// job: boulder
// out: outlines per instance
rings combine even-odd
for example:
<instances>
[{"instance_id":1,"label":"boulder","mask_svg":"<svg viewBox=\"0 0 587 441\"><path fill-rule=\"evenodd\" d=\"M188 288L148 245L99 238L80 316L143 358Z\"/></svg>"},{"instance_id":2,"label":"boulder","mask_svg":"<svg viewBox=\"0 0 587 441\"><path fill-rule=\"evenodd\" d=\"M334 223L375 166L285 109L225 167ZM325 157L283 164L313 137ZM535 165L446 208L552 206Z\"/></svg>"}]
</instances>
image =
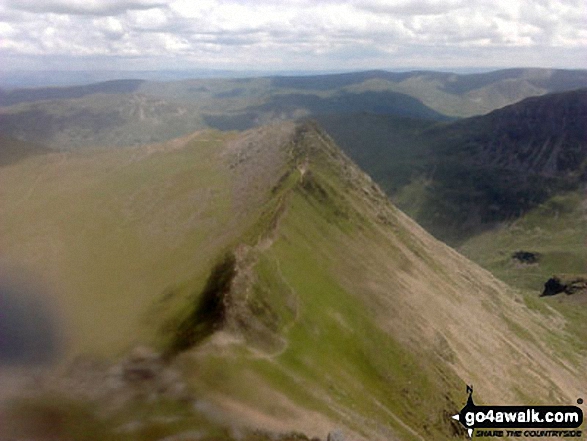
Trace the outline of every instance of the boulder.
<instances>
[{"instance_id":1,"label":"boulder","mask_svg":"<svg viewBox=\"0 0 587 441\"><path fill-rule=\"evenodd\" d=\"M587 276L568 275L562 276L557 276L555 275L546 282L541 296L551 296L563 292L568 295L580 293L587 293Z\"/></svg>"}]
</instances>

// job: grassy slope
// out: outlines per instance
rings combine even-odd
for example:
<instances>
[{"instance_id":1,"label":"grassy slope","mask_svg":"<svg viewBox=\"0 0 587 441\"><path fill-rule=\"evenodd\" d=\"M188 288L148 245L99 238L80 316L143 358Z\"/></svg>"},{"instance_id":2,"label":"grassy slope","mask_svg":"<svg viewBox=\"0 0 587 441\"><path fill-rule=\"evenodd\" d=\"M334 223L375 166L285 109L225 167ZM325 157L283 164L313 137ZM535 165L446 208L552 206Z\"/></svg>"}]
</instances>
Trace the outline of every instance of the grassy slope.
<instances>
[{"instance_id":1,"label":"grassy slope","mask_svg":"<svg viewBox=\"0 0 587 441\"><path fill-rule=\"evenodd\" d=\"M541 322L541 317L528 312L522 304L522 298L484 272L432 239L397 211L389 207L363 176L341 179L332 175L332 169L310 164L313 175L329 197L296 188L272 246L264 252L262 271L272 267L277 276L272 286L281 286L282 298L297 297L299 311L292 325L290 314L284 314L287 346L269 354L270 362L256 353L243 355L246 363L236 370L227 365L223 379L229 385L221 394L233 394L244 375L248 382L266 382L289 397L293 396L297 406L308 405L370 439L385 438L387 429L409 439L414 436L400 421L419 433L424 438L442 439L450 435L450 424L445 417L457 406L459 385L463 381L474 382L487 400L555 400L558 393L575 381L581 381L577 370L582 362L571 360L565 369L576 372L558 385L535 369L541 364L547 371L554 368L551 361L567 350L562 331L553 344L548 336L553 331ZM272 398L266 403L252 391L237 398L248 406L272 408ZM286 428L296 426L287 416L300 410L295 406L278 415Z\"/></svg>"},{"instance_id":2,"label":"grassy slope","mask_svg":"<svg viewBox=\"0 0 587 441\"><path fill-rule=\"evenodd\" d=\"M535 291L540 291L545 281L554 274L559 273L577 274L587 271L587 250L585 246L587 227L582 192L577 191L553 197L518 220L473 238L461 246L460 250L483 266L493 271L497 276L511 284ZM538 264L516 264L512 258L513 253L522 250L540 254Z\"/></svg>"},{"instance_id":3,"label":"grassy slope","mask_svg":"<svg viewBox=\"0 0 587 441\"><path fill-rule=\"evenodd\" d=\"M587 301L585 295L570 296L560 295L550 298L537 298L542 291L547 280L555 274L587 274L587 219L585 213L585 203L584 190L555 196L514 222L506 224L468 240L458 249L465 255L489 270L499 278L511 285L521 288L524 292L525 300L529 307L547 310L551 307L563 313L568 320L570 332L583 341L587 341L587 309L584 307ZM528 251L538 254L538 262L534 264L523 264L514 260L511 255L518 251Z\"/></svg>"},{"instance_id":4,"label":"grassy slope","mask_svg":"<svg viewBox=\"0 0 587 441\"><path fill-rule=\"evenodd\" d=\"M153 421L166 413L181 417L148 434L135 431L136 440L197 428L216 438L230 438L241 427L258 427L281 432L295 429L322 437L336 426L358 439L450 439L454 427L448 416L462 406L464 383L475 383L479 402L568 402L584 389L585 355L568 353L581 346L561 328L552 329L551 322L566 323L556 311L528 311L520 295L433 238L387 202L382 192L330 143L329 139L311 126L300 129L285 125L231 136L206 131L174 149L173 145L111 152L31 158L0 170L1 188L8 189L1 219L3 260L27 265L56 287L56 295L72 333L70 351L115 356L138 341L166 345L158 331L163 320L185 311L202 287L212 262L228 248L236 249L240 281L234 284L232 318L224 329L173 362L182 368L197 399L192 408L145 404L99 421L106 439L121 439L112 429L136 420ZM70 428L93 419L74 416Z\"/></svg>"},{"instance_id":5,"label":"grassy slope","mask_svg":"<svg viewBox=\"0 0 587 441\"><path fill-rule=\"evenodd\" d=\"M486 168L475 172L459 163L450 165L442 164L434 170L435 178L443 184L434 186L430 179L419 178L406 185L406 176L411 178L426 167L431 155L429 148L423 140L422 131L411 130L410 125L393 118L363 115L350 118L333 117L320 123L334 134L342 147L378 181L400 206L421 222L434 234L457 243L468 237L458 250L508 284L521 288L527 306L546 312L552 306L568 319L568 331L580 339L585 339L587 312L582 306L586 300L581 297L542 299L537 298L547 280L554 274L566 273L579 274L587 272L586 230L584 207L584 189L549 197L536 208L514 221L505 221L486 231L479 231L480 216L478 207L493 187L494 193L508 196L498 198L503 207L521 207L515 192L524 193L520 185L506 184L513 179L510 172L505 175L496 173L489 179L482 179L483 174L491 173L491 169ZM536 265L524 265L511 259L515 251L529 251L541 254L540 262ZM545 179L530 186L526 194L538 193L549 185ZM492 131L473 127L468 127L473 132L477 129L481 135Z\"/></svg>"},{"instance_id":6,"label":"grassy slope","mask_svg":"<svg viewBox=\"0 0 587 441\"><path fill-rule=\"evenodd\" d=\"M220 250L231 244L250 220L243 208L234 209L230 186L230 172L219 149L226 140L226 135L208 132L160 147L82 154L54 154L34 158L2 169L1 177L3 193L2 216L2 260L18 263L31 270L52 287L66 318L69 335L74 353L82 351L116 353L143 334L145 314L154 299L179 281L205 272ZM129 311L136 311L129 321Z\"/></svg>"}]
</instances>

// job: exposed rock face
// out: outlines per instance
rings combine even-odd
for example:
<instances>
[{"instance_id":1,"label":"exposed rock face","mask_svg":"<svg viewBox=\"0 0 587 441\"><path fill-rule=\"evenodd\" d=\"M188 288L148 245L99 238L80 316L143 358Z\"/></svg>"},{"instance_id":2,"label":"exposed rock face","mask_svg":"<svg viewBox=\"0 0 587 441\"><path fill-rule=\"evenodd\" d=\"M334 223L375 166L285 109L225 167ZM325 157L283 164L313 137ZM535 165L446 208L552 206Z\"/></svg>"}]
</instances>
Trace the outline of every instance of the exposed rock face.
<instances>
[{"instance_id":1,"label":"exposed rock face","mask_svg":"<svg viewBox=\"0 0 587 441\"><path fill-rule=\"evenodd\" d=\"M563 292L568 295L580 293L587 293L587 276L554 276L545 283L544 290L541 296L551 296Z\"/></svg>"},{"instance_id":2,"label":"exposed rock face","mask_svg":"<svg viewBox=\"0 0 587 441\"><path fill-rule=\"evenodd\" d=\"M563 177L577 174L587 159L587 129L584 122L587 117L587 89L570 92L530 98L483 116L452 124L453 135L458 134L463 137L463 145L477 150L472 159L479 164L488 164L523 175L534 174L552 177Z\"/></svg>"}]
</instances>

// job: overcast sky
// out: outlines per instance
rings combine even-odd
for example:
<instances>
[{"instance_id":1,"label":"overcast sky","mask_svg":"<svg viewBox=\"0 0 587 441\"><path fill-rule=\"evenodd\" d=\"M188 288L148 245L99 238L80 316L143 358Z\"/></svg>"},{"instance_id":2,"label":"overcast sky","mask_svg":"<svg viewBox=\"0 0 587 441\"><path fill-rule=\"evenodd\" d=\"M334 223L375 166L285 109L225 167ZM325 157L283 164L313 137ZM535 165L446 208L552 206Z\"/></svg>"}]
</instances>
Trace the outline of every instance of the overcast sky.
<instances>
[{"instance_id":1,"label":"overcast sky","mask_svg":"<svg viewBox=\"0 0 587 441\"><path fill-rule=\"evenodd\" d=\"M350 0L346 1L308 0L0 0L0 69L122 69L127 70L204 68L242 70L336 70L426 68L542 67L587 68L587 0Z\"/></svg>"}]
</instances>

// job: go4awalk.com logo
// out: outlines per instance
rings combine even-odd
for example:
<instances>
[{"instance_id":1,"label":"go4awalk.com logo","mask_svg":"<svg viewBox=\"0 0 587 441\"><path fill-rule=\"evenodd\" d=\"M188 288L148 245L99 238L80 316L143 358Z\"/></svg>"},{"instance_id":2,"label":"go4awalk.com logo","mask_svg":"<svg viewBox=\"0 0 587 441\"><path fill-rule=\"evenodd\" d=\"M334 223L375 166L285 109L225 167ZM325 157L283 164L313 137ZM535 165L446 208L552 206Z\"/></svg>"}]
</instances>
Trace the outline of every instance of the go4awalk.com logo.
<instances>
[{"instance_id":1,"label":"go4awalk.com logo","mask_svg":"<svg viewBox=\"0 0 587 441\"><path fill-rule=\"evenodd\" d=\"M467 431L469 436L484 437L520 437L529 438L538 437L582 438L582 431L578 429L583 422L583 412L578 406L478 406L474 404L472 396L473 390L472 386L467 386L468 399L466 404L460 412L452 417L463 425ZM579 399L577 404L583 404L583 400Z\"/></svg>"}]
</instances>

